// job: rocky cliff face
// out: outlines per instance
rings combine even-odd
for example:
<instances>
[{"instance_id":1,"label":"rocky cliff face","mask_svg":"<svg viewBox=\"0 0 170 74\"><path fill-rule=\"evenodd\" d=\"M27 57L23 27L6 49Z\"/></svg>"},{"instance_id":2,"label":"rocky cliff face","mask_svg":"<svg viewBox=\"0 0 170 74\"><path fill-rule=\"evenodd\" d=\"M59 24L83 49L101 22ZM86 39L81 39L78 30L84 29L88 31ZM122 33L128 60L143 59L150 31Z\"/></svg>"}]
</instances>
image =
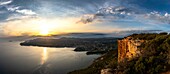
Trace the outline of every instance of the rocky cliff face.
<instances>
[{"instance_id":1,"label":"rocky cliff face","mask_svg":"<svg viewBox=\"0 0 170 74\"><path fill-rule=\"evenodd\" d=\"M140 50L140 46L144 41L145 40L134 39L130 37L128 37L121 40L118 40L118 60L119 64L121 62L127 61L135 57L140 56L141 53L140 52L141 48Z\"/></svg>"}]
</instances>

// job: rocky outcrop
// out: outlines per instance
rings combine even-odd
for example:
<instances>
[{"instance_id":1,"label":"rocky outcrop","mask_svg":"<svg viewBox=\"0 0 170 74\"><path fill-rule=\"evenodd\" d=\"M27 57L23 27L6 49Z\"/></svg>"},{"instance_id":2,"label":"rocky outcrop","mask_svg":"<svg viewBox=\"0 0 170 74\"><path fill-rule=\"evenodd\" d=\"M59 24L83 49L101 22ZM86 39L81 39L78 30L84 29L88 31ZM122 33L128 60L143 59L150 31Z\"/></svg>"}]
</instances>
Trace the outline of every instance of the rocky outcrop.
<instances>
[{"instance_id":1,"label":"rocky outcrop","mask_svg":"<svg viewBox=\"0 0 170 74\"><path fill-rule=\"evenodd\" d=\"M101 70L101 74L114 74L110 71L113 71L109 68L107 69L103 69Z\"/></svg>"},{"instance_id":2,"label":"rocky outcrop","mask_svg":"<svg viewBox=\"0 0 170 74\"><path fill-rule=\"evenodd\" d=\"M141 52L140 46L144 41L145 40L134 39L130 37L128 37L121 40L118 40L118 63L126 61L138 56L140 56L140 50Z\"/></svg>"}]
</instances>

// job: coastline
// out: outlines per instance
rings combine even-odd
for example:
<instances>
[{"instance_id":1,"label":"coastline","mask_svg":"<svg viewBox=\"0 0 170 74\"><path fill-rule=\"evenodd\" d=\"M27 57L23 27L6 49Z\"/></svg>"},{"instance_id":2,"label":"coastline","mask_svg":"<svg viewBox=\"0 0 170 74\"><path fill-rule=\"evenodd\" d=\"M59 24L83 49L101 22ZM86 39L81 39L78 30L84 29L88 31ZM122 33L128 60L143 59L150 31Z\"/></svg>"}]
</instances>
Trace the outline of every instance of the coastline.
<instances>
[{"instance_id":1,"label":"coastline","mask_svg":"<svg viewBox=\"0 0 170 74\"><path fill-rule=\"evenodd\" d=\"M29 40L25 41L19 44L22 46L30 46L45 47L60 48L65 48L63 47L70 48L75 48L74 51L78 52L87 51L86 55L87 53L87 55L94 54L103 54L107 52L116 48L117 48L117 44L116 40L119 38L63 38L57 39L41 38L36 38L38 39Z\"/></svg>"}]
</instances>

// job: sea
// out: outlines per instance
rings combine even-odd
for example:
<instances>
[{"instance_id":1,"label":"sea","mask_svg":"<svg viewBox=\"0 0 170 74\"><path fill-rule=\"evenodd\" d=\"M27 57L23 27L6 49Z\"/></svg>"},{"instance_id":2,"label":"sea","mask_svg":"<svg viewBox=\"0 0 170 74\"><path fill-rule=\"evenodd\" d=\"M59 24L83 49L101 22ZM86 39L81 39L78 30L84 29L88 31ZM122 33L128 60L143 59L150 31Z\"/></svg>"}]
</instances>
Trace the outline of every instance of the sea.
<instances>
[{"instance_id":1,"label":"sea","mask_svg":"<svg viewBox=\"0 0 170 74\"><path fill-rule=\"evenodd\" d=\"M76 70L85 68L92 64L95 59L101 56L102 55L86 55L86 52L78 52L72 51L76 48L55 48L45 47L27 46L20 46L20 43L23 41L11 41L3 39L0 39L0 74L66 74L69 72Z\"/></svg>"}]
</instances>

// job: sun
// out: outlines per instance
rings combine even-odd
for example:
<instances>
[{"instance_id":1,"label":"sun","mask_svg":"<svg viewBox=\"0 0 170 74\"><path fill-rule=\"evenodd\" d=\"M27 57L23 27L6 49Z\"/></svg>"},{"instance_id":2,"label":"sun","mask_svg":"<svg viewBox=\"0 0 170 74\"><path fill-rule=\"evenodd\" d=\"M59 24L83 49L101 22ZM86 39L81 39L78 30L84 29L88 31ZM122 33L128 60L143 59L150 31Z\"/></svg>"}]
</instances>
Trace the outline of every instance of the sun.
<instances>
[{"instance_id":1,"label":"sun","mask_svg":"<svg viewBox=\"0 0 170 74\"><path fill-rule=\"evenodd\" d=\"M49 35L49 29L47 25L41 25L40 30L40 35L47 36L45 35Z\"/></svg>"},{"instance_id":2,"label":"sun","mask_svg":"<svg viewBox=\"0 0 170 74\"><path fill-rule=\"evenodd\" d=\"M48 35L49 33L47 29L45 29L41 31L40 34L43 35Z\"/></svg>"}]
</instances>

